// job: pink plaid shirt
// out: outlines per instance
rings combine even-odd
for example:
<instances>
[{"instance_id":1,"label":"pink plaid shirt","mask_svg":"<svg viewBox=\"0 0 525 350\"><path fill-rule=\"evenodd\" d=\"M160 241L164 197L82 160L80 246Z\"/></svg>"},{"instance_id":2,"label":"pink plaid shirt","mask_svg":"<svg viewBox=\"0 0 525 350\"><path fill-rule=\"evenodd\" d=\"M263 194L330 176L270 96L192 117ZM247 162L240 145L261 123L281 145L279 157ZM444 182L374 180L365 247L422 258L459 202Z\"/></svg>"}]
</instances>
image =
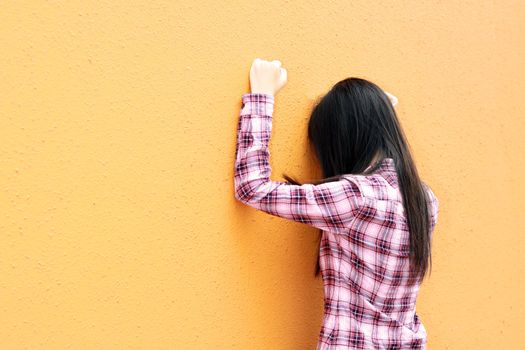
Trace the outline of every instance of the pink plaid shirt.
<instances>
[{"instance_id":1,"label":"pink plaid shirt","mask_svg":"<svg viewBox=\"0 0 525 350\"><path fill-rule=\"evenodd\" d=\"M261 93L247 93L242 96L243 103L238 124L236 152L234 172L235 198L252 207L272 215L307 224L323 230L320 249L320 265L324 288L324 317L316 349L426 349L427 335L425 328L415 310L419 285L410 286L408 271L409 236L393 158L383 158L379 169L369 176L348 174L340 180L316 185L310 184L296 185L270 180L271 169L269 163L269 142L271 134L274 96ZM424 183L430 197L432 232L436 224L438 212L438 200L430 188Z\"/></svg>"}]
</instances>

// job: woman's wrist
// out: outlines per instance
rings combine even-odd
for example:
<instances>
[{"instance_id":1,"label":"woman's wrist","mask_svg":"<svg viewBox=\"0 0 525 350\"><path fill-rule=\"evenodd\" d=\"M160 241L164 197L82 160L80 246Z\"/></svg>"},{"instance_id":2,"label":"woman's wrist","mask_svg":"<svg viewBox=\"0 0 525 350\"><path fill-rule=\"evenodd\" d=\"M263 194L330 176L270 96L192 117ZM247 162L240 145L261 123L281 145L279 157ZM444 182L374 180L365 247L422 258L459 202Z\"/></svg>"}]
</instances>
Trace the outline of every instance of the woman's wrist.
<instances>
[{"instance_id":1,"label":"woman's wrist","mask_svg":"<svg viewBox=\"0 0 525 350\"><path fill-rule=\"evenodd\" d=\"M251 91L251 93L256 94L264 94L269 95L273 97L274 97L274 93L272 92L261 90L253 90L255 91Z\"/></svg>"}]
</instances>

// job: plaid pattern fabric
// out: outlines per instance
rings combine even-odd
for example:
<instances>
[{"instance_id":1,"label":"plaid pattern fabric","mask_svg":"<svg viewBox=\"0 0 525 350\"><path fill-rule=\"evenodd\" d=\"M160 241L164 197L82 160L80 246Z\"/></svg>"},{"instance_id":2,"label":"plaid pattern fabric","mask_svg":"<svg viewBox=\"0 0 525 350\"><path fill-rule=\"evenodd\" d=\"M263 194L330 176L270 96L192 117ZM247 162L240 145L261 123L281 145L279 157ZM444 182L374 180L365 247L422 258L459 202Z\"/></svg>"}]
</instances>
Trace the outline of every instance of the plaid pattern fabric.
<instances>
[{"instance_id":1,"label":"plaid pattern fabric","mask_svg":"<svg viewBox=\"0 0 525 350\"><path fill-rule=\"evenodd\" d=\"M272 215L314 226L323 230L320 249L320 265L324 288L324 316L316 350L333 349L426 349L427 333L415 309L419 285L409 286L409 236L393 158L384 158L375 172L369 175L344 175L340 180L316 185L310 184L296 185L270 180L269 149L274 101L273 95L259 93L242 94L243 103L238 124L234 177L235 198L252 207ZM438 200L428 185L423 184L429 195L428 200L431 207L431 231L436 226L438 211Z\"/></svg>"}]
</instances>

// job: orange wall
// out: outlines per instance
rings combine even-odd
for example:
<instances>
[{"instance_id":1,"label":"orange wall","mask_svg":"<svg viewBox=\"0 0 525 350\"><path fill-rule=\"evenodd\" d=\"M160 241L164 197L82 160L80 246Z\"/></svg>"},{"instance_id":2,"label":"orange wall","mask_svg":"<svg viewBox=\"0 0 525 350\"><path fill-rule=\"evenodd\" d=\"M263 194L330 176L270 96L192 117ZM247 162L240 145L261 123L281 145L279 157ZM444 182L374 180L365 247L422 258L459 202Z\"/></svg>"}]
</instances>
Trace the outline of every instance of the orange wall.
<instances>
[{"instance_id":1,"label":"orange wall","mask_svg":"<svg viewBox=\"0 0 525 350\"><path fill-rule=\"evenodd\" d=\"M249 89L248 73L253 58L280 59L288 71L288 85L277 95L272 142L272 179L281 180L284 171L305 180L320 174L307 151L306 124L312 101L343 77L360 76L374 81L399 98L398 110L421 173L440 199L440 215L435 236L432 274L422 287L417 309L429 333L429 349L522 349L525 320L524 291L525 128L524 1L431 1L361 2L266 1L188 2L68 1L29 2L6 1L0 10L0 213L0 349L314 349L322 320L322 280L313 278L317 229L263 214L236 201L233 194L233 165L240 96Z\"/></svg>"}]
</instances>

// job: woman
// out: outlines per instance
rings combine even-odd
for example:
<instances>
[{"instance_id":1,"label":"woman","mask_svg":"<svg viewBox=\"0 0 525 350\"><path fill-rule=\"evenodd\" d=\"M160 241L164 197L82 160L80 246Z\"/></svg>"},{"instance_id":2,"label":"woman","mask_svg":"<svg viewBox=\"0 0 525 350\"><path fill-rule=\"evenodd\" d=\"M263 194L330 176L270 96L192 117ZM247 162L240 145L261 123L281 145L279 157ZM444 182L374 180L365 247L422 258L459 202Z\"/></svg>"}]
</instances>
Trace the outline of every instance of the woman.
<instances>
[{"instance_id":1,"label":"woman","mask_svg":"<svg viewBox=\"0 0 525 350\"><path fill-rule=\"evenodd\" d=\"M358 78L348 78L337 83L318 102L313 109L308 126L308 138L323 171L324 179L315 183L299 184L293 180L282 182L270 181L269 148L275 95L287 82L287 72L278 60L270 61L255 59L250 70L251 93L242 94L243 104L238 122L234 180L235 199L266 213L313 226L321 230L317 274L320 270L324 285L324 318L316 349L426 349L427 339L426 330L415 310L419 287L431 263L431 239L438 215L438 200L428 185L420 180L406 140L393 107L398 100L371 82Z\"/></svg>"}]
</instances>

